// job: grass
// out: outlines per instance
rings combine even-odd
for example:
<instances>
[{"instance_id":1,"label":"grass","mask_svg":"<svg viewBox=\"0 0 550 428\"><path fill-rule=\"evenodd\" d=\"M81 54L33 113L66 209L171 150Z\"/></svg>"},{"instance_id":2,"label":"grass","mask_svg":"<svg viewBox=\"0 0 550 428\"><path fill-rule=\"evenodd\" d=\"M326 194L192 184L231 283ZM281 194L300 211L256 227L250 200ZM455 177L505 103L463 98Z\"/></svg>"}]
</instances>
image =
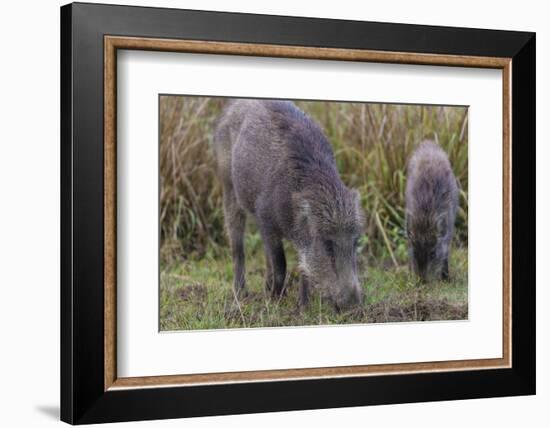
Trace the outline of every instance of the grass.
<instances>
[{"instance_id":1,"label":"grass","mask_svg":"<svg viewBox=\"0 0 550 428\"><path fill-rule=\"evenodd\" d=\"M319 293L313 292L308 306L302 311L298 305L298 275L296 269L295 255L289 247L289 272L287 276L287 295L277 301L271 298L264 287L265 264L261 251L255 250L247 253L247 285L249 293L245 298L237 300L232 290L232 269L230 253L223 257L208 254L198 260L192 260L163 267L161 274L160 295L160 329L164 331L171 330L187 330L318 325L467 319L468 272L467 249L455 247L451 257L451 280L447 282L439 281L426 284L418 283L405 265L393 266L384 265L368 266L365 257L360 267L361 275L360 279L365 293L364 308L341 313L335 312L329 302L322 299Z\"/></svg>"},{"instance_id":2,"label":"grass","mask_svg":"<svg viewBox=\"0 0 550 428\"><path fill-rule=\"evenodd\" d=\"M454 319L467 319L468 173L468 110L464 107L296 101L297 105L318 122L332 145L341 179L347 186L358 190L366 217L365 229L359 247L361 280L365 291L364 310L338 314L317 294L313 294L308 309L301 311L297 306L297 272L290 270L288 295L279 301L272 301L264 292L264 259L261 240L252 223L246 235L248 297L238 303L232 293L232 266L224 229L221 186L216 177L212 147L213 129L227 99L202 97L162 96L160 100L160 221L161 248L160 330L201 329L384 322ZM451 282L421 285L407 272L407 243L404 231L404 197L407 162L415 147L426 138L441 145L448 155L460 188L460 203L455 228L455 239L451 262ZM287 246L289 269L295 267L293 249Z\"/></svg>"}]
</instances>

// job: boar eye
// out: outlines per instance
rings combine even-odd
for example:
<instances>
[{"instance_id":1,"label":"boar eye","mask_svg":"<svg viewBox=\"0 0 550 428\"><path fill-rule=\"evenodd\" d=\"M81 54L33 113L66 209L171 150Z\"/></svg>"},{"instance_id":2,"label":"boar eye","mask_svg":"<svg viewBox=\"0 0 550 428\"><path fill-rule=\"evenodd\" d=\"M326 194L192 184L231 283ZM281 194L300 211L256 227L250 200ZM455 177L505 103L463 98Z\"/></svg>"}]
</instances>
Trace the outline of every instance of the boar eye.
<instances>
[{"instance_id":1,"label":"boar eye","mask_svg":"<svg viewBox=\"0 0 550 428\"><path fill-rule=\"evenodd\" d=\"M324 243L325 248L330 257L334 257L334 245L333 241L329 240L325 240Z\"/></svg>"}]
</instances>

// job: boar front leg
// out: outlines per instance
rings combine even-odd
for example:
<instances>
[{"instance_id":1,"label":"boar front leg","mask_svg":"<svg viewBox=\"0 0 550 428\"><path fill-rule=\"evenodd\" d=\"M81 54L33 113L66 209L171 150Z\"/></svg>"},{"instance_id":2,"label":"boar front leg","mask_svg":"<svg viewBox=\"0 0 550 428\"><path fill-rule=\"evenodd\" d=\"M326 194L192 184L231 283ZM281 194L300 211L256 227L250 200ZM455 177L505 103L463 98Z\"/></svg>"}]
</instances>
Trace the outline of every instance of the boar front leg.
<instances>
[{"instance_id":1,"label":"boar front leg","mask_svg":"<svg viewBox=\"0 0 550 428\"><path fill-rule=\"evenodd\" d=\"M264 246L265 259L266 265L265 286L266 290L270 293L273 289L273 268L271 263L271 259L272 258L268 257L268 253Z\"/></svg>"},{"instance_id":2,"label":"boar front leg","mask_svg":"<svg viewBox=\"0 0 550 428\"><path fill-rule=\"evenodd\" d=\"M282 240L280 236L275 233L267 224L261 224L260 227L265 252L267 269L266 282L266 288L271 291L272 297L280 297L284 290L284 286L286 275L286 260Z\"/></svg>"},{"instance_id":3,"label":"boar front leg","mask_svg":"<svg viewBox=\"0 0 550 428\"><path fill-rule=\"evenodd\" d=\"M441 273L441 279L444 281L448 281L449 279L449 266L448 255L446 255L443 261Z\"/></svg>"},{"instance_id":4,"label":"boar front leg","mask_svg":"<svg viewBox=\"0 0 550 428\"><path fill-rule=\"evenodd\" d=\"M232 188L230 189L224 189L224 217L231 248L233 263L233 267L234 279L233 284L234 290L238 297L246 294L245 279L245 262L244 245L243 241L246 222L246 213L239 207Z\"/></svg>"}]
</instances>

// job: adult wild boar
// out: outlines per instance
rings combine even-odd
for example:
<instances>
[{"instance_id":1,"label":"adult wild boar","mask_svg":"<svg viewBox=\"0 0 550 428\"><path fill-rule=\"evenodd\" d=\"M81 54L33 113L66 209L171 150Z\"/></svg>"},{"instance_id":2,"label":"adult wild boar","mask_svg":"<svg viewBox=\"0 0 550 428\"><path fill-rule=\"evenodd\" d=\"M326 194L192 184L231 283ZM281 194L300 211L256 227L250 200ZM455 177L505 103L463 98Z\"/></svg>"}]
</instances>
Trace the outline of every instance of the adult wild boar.
<instances>
[{"instance_id":1,"label":"adult wild boar","mask_svg":"<svg viewBox=\"0 0 550 428\"><path fill-rule=\"evenodd\" d=\"M223 188L224 216L232 252L234 272L234 287L237 293L245 291L245 267L243 239L247 214L255 218L263 241L266 258L266 286L276 298L283 293L286 274L286 262L282 239L290 241L298 252L301 275L300 304L305 305L308 300L308 288L311 283L329 297L337 309L345 309L362 301L362 289L357 278L356 255L357 242L362 229L362 214L358 192L347 189L340 179L331 146L318 125L291 102L272 100L243 100L232 100L222 113L215 132L214 145L218 172Z\"/></svg>"},{"instance_id":2,"label":"adult wild boar","mask_svg":"<svg viewBox=\"0 0 550 428\"><path fill-rule=\"evenodd\" d=\"M409 244L410 267L424 282L434 278L449 279L449 252L454 230L454 226L458 204L458 195L457 182L446 154L440 146L430 141L425 141L414 152L409 162L407 175L406 196L406 227Z\"/></svg>"}]
</instances>

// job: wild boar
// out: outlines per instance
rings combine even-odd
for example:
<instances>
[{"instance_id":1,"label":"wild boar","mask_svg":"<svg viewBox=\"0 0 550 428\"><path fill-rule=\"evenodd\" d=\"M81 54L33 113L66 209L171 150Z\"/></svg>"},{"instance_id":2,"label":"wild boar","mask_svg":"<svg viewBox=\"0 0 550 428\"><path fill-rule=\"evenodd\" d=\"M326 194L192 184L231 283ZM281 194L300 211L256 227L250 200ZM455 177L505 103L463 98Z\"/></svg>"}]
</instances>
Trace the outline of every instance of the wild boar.
<instances>
[{"instance_id":1,"label":"wild boar","mask_svg":"<svg viewBox=\"0 0 550 428\"><path fill-rule=\"evenodd\" d=\"M439 145L431 141L424 141L414 152L409 162L407 174L406 195L406 228L409 245L410 268L424 281L428 281L434 278L440 278L445 280L449 279L449 252L454 231L454 227L458 203L458 186L446 153Z\"/></svg>"},{"instance_id":2,"label":"wild boar","mask_svg":"<svg viewBox=\"0 0 550 428\"><path fill-rule=\"evenodd\" d=\"M223 189L224 218L232 252L234 272L234 289L239 294L245 290L245 261L243 237L247 215L252 215L256 222L263 241L266 258L266 286L274 297L281 296L285 288L286 262L282 239L290 241L297 250L301 275L300 304L307 305L309 285L314 286L331 299L336 309L345 309L362 302L362 290L357 277L356 251L358 239L362 231L363 216L358 192L347 188L340 179L332 149L318 124L290 101L241 99L231 101L221 115L216 128L214 146L218 173Z\"/></svg>"}]
</instances>

